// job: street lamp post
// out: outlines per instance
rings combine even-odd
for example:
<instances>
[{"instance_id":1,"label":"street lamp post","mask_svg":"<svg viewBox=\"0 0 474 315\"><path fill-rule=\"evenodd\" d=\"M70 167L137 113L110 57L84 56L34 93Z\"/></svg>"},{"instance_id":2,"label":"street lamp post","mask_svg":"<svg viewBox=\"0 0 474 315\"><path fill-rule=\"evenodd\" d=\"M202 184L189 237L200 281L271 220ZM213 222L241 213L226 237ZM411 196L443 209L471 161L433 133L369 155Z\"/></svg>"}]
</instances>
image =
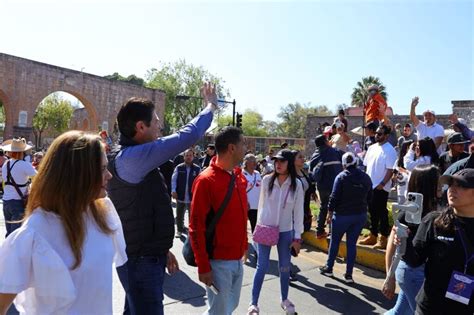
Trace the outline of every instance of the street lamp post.
<instances>
[{"instance_id":1,"label":"street lamp post","mask_svg":"<svg viewBox=\"0 0 474 315\"><path fill-rule=\"evenodd\" d=\"M235 114L236 104L236 100L234 99L233 101L219 100L218 99L218 104L219 102L222 103L231 104L233 105L232 124L234 127L235 125ZM191 99L196 99L203 100L203 98L201 97L192 96L184 95L176 95L175 99L176 98L178 100L183 100L183 101Z\"/></svg>"}]
</instances>

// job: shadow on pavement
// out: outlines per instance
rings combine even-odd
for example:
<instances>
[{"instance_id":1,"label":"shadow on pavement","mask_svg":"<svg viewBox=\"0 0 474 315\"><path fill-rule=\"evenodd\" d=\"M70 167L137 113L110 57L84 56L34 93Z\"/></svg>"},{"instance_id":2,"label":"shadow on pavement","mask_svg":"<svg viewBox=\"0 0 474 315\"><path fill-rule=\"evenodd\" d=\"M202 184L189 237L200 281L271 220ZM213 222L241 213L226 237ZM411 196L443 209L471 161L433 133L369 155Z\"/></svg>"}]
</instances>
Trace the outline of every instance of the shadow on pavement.
<instances>
[{"instance_id":1,"label":"shadow on pavement","mask_svg":"<svg viewBox=\"0 0 474 315\"><path fill-rule=\"evenodd\" d=\"M164 285L163 290L165 295L169 298L180 302L185 304L189 304L196 307L204 306L206 304L205 300L206 290L201 286L190 278L186 273L181 271L171 276L165 273Z\"/></svg>"},{"instance_id":2,"label":"shadow on pavement","mask_svg":"<svg viewBox=\"0 0 474 315\"><path fill-rule=\"evenodd\" d=\"M325 283L324 286L319 286L303 276L298 275L298 282L292 283L292 287L309 294L320 304L339 314L359 314L363 315L372 314L379 314L376 310L374 306L368 303L359 297L351 293L346 285L341 286L329 283ZM380 291L360 284L353 284L351 287L360 291L366 299L386 309L390 308L391 302L385 299ZM332 279L343 282L336 278Z\"/></svg>"}]
</instances>

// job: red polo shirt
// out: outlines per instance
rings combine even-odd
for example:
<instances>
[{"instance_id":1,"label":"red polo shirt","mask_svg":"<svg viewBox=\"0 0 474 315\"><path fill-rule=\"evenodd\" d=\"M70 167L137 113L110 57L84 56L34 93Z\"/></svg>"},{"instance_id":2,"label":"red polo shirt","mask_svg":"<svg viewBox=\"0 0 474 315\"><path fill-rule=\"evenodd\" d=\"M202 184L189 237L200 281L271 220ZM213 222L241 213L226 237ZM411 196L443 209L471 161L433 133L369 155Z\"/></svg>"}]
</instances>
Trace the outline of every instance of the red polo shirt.
<instances>
[{"instance_id":1,"label":"red polo shirt","mask_svg":"<svg viewBox=\"0 0 474 315\"><path fill-rule=\"evenodd\" d=\"M215 156L211 162L209 167L199 174L193 184L193 197L191 205L191 214L189 230L191 238L191 243L200 274L210 272L211 268L205 242L206 219L211 209L217 212L225 197L231 177L230 173L215 164ZM213 259L228 260L238 260L242 258L244 253L247 249L247 218L248 206L246 190L247 181L240 168L236 168L234 172L236 176L235 184L233 192L229 202L216 226L214 240Z\"/></svg>"}]
</instances>

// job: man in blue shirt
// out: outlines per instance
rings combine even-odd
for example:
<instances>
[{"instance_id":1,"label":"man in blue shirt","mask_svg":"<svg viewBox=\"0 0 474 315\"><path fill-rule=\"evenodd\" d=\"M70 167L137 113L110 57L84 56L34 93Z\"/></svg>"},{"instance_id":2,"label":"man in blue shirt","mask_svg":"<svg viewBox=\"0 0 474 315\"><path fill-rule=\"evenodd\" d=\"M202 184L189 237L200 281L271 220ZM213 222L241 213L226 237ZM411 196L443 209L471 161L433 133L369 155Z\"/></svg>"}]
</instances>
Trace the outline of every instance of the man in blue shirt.
<instances>
[{"instance_id":1,"label":"man in blue shirt","mask_svg":"<svg viewBox=\"0 0 474 315\"><path fill-rule=\"evenodd\" d=\"M155 112L155 105L150 101L138 98L129 99L120 109L117 118L120 135L119 146L110 152L108 169L114 176L109 182L107 188L108 194L115 206L122 222L127 249L128 260L126 264L118 268L119 277L126 292L125 314L163 314L163 284L165 268L171 273L178 271L178 264L174 255L169 251L173 244L174 234L174 218L170 197L159 166L191 146L201 138L212 122L213 114L217 107L216 87L210 84L205 84L201 91L206 107L199 115L176 133L165 137L159 138L161 123Z\"/></svg>"},{"instance_id":2,"label":"man in blue shirt","mask_svg":"<svg viewBox=\"0 0 474 315\"><path fill-rule=\"evenodd\" d=\"M194 180L200 172L200 167L193 163L194 155L194 151L191 149L187 149L184 153L184 162L178 165L174 170L171 181L171 186L172 196L176 201L177 204L176 209L176 220L177 230L176 237L180 239L184 230L184 215L187 209L189 220L190 205L192 198L192 194L191 190Z\"/></svg>"}]
</instances>

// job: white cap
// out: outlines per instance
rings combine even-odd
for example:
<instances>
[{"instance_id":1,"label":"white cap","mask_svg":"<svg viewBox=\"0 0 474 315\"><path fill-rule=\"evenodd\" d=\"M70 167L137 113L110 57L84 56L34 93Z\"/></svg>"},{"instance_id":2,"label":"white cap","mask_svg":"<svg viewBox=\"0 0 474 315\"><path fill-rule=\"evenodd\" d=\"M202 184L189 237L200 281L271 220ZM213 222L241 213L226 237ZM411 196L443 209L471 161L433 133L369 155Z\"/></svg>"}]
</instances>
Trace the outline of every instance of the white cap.
<instances>
[{"instance_id":1,"label":"white cap","mask_svg":"<svg viewBox=\"0 0 474 315\"><path fill-rule=\"evenodd\" d=\"M353 154L355 153L350 152L346 152L342 157L342 161L343 167L347 167L346 168L349 166L356 165L358 161L358 158Z\"/></svg>"}]
</instances>

